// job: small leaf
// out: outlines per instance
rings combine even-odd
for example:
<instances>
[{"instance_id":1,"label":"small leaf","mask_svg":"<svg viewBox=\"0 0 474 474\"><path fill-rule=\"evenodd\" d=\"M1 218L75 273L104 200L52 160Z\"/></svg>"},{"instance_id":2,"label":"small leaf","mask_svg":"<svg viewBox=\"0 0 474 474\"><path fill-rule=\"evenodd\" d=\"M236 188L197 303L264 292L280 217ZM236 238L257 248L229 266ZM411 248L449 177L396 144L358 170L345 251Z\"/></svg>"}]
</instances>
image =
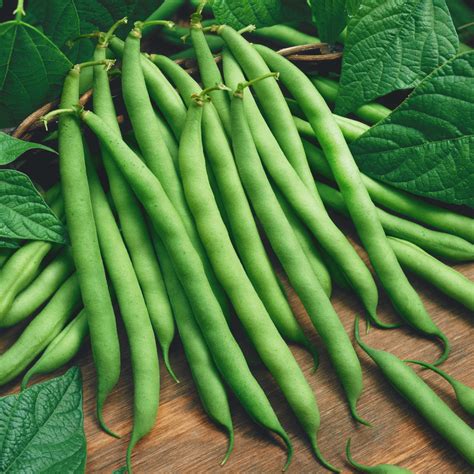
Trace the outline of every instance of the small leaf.
<instances>
[{"instance_id":1,"label":"small leaf","mask_svg":"<svg viewBox=\"0 0 474 474\"><path fill-rule=\"evenodd\" d=\"M474 51L458 56L444 64L425 79L420 84L405 101L386 118L370 129L350 146L360 168L364 173L412 193L454 204L462 204L474 207Z\"/></svg>"},{"instance_id":2,"label":"small leaf","mask_svg":"<svg viewBox=\"0 0 474 474\"><path fill-rule=\"evenodd\" d=\"M51 148L44 145L31 142L24 141L13 137L0 131L0 165L5 165L12 162L21 155L26 152L32 149L39 149L51 152L56 154L56 151Z\"/></svg>"},{"instance_id":3,"label":"small leaf","mask_svg":"<svg viewBox=\"0 0 474 474\"><path fill-rule=\"evenodd\" d=\"M19 171L5 169L0 171L0 236L12 239L44 240L63 244L67 241L65 228L61 222L54 214L37 191L28 176Z\"/></svg>"},{"instance_id":4,"label":"small leaf","mask_svg":"<svg viewBox=\"0 0 474 474\"><path fill-rule=\"evenodd\" d=\"M447 7L444 0L363 0L357 13L348 23L348 36L345 44L339 94L336 103L336 113L344 115L360 106L392 91L416 86L422 78L455 55L458 49L459 41Z\"/></svg>"},{"instance_id":5,"label":"small leaf","mask_svg":"<svg viewBox=\"0 0 474 474\"><path fill-rule=\"evenodd\" d=\"M72 65L56 46L37 29L25 23L16 21L12 21L0 24L0 129L16 125L30 113L54 98L59 94L65 74Z\"/></svg>"},{"instance_id":6,"label":"small leaf","mask_svg":"<svg viewBox=\"0 0 474 474\"><path fill-rule=\"evenodd\" d=\"M83 473L85 468L86 454L86 442L83 423L81 374L79 368L73 367L62 376L31 387L16 395L11 395L0 399L0 472L20 473L27 472L54 472Z\"/></svg>"},{"instance_id":7,"label":"small leaf","mask_svg":"<svg viewBox=\"0 0 474 474\"><path fill-rule=\"evenodd\" d=\"M313 13L313 18L317 28L319 37L325 42L334 43L338 36L346 26L348 18L348 5L346 0L308 0ZM355 8L353 4L351 8Z\"/></svg>"},{"instance_id":8,"label":"small leaf","mask_svg":"<svg viewBox=\"0 0 474 474\"><path fill-rule=\"evenodd\" d=\"M222 24L226 24L236 29L240 29L253 24L257 27L271 26L272 25L306 17L309 12L306 0L243 0L213 0L211 5L215 16L218 22Z\"/></svg>"}]
</instances>

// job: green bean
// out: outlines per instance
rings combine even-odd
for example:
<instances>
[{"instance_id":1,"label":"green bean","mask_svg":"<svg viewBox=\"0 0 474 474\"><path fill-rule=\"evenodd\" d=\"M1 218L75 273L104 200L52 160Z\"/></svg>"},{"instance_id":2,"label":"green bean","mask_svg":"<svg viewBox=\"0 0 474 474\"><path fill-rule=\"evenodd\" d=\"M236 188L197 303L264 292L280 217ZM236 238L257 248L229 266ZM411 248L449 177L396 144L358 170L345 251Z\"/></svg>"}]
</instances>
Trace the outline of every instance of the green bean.
<instances>
[{"instance_id":1,"label":"green bean","mask_svg":"<svg viewBox=\"0 0 474 474\"><path fill-rule=\"evenodd\" d=\"M162 240L172 260L176 272L190 303L197 321L215 362L223 378L253 419L264 427L279 435L287 446L289 459L291 459L292 449L291 443L263 391L251 373L244 356L228 326L222 309L217 300L207 279L202 262L193 245L179 216L156 177L122 140L97 116L89 111L78 112L80 117L105 146L131 185L135 193L145 208L158 234Z\"/></svg>"},{"instance_id":2,"label":"green bean","mask_svg":"<svg viewBox=\"0 0 474 474\"><path fill-rule=\"evenodd\" d=\"M185 4L187 0L164 0L161 4L152 14L148 16L145 22L148 23L158 20L165 20L174 16L178 10L180 10ZM148 24L143 30L143 35L146 36L152 32L153 32L153 24Z\"/></svg>"},{"instance_id":3,"label":"green bean","mask_svg":"<svg viewBox=\"0 0 474 474\"><path fill-rule=\"evenodd\" d=\"M363 465L355 461L352 457L350 449L351 442L351 438L349 438L346 444L346 456L349 463L357 470L361 472L365 472L377 474L412 474L412 471L395 465L387 464L380 464L372 466Z\"/></svg>"},{"instance_id":4,"label":"green bean","mask_svg":"<svg viewBox=\"0 0 474 474\"><path fill-rule=\"evenodd\" d=\"M186 118L186 109L179 95L156 66L142 54L140 58L140 63L148 89L151 98L160 110L170 126L176 138L179 138L182 129ZM110 39L109 45L116 56L123 57L124 42L116 36Z\"/></svg>"},{"instance_id":5,"label":"green bean","mask_svg":"<svg viewBox=\"0 0 474 474\"><path fill-rule=\"evenodd\" d=\"M279 145L262 116L251 94L247 94L244 101L247 118L249 122L253 137L261 158L272 179L303 222L311 231L322 247L339 266L364 304L371 318L381 326L390 327L378 319L376 313L378 298L377 288L370 272L362 260L343 234L330 218L317 192L312 178L315 192L311 193L304 185L302 181L288 161ZM224 70L227 83L234 88L238 82L242 80L243 76L234 58L225 50L223 54L224 60Z\"/></svg>"},{"instance_id":6,"label":"green bean","mask_svg":"<svg viewBox=\"0 0 474 474\"><path fill-rule=\"evenodd\" d=\"M132 261L147 307L149 316L161 348L165 365L167 370L173 379L177 380L169 361L169 350L175 335L175 329L172 311L159 265L152 244L149 230L146 221L139 204L130 187L111 157L102 146L102 156L109 182L112 199L116 207L118 216L124 239ZM107 73L101 66L96 66L94 73L94 110L116 133L120 134L120 129L116 119L116 113L111 93ZM104 57L108 40L105 36L99 43L93 57L98 60Z\"/></svg>"},{"instance_id":7,"label":"green bean","mask_svg":"<svg viewBox=\"0 0 474 474\"><path fill-rule=\"evenodd\" d=\"M187 41L189 34L189 26L176 26L171 30L167 31L163 31L161 37L165 41L172 44L183 47L187 47ZM209 34L205 34L205 39L211 51L219 51L223 47L223 42L220 38ZM189 49L193 50L193 48L189 48ZM194 58L195 56L189 56ZM212 21L215 23L215 20Z\"/></svg>"},{"instance_id":8,"label":"green bean","mask_svg":"<svg viewBox=\"0 0 474 474\"><path fill-rule=\"evenodd\" d=\"M377 215L385 230L388 235L409 241L438 256L456 261L474 260L474 245L459 237L425 228L423 226L388 213L382 209L376 208ZM322 183L317 182L317 187L325 205L345 215L349 215L344 199L341 193L333 188Z\"/></svg>"},{"instance_id":9,"label":"green bean","mask_svg":"<svg viewBox=\"0 0 474 474\"><path fill-rule=\"evenodd\" d=\"M368 123L372 125L387 117L392 111L388 108L378 103L372 102L373 103L366 104L358 108L354 113L357 116ZM310 79L319 92L327 102L334 104L338 95L339 85L335 80L321 76L312 76Z\"/></svg>"},{"instance_id":10,"label":"green bean","mask_svg":"<svg viewBox=\"0 0 474 474\"><path fill-rule=\"evenodd\" d=\"M361 340L359 332L358 319L356 317L355 328L355 336L360 346L374 361L387 379L397 392L402 395L429 424L449 443L468 461L470 465L474 465L474 431L455 413L437 395L412 369L391 353L374 349L368 346Z\"/></svg>"},{"instance_id":11,"label":"green bean","mask_svg":"<svg viewBox=\"0 0 474 474\"><path fill-rule=\"evenodd\" d=\"M178 144L173 133L170 128L166 121L160 113L156 113L157 121L157 125L160 129L160 133L167 148L171 157L176 166L177 165L178 159Z\"/></svg>"},{"instance_id":12,"label":"green bean","mask_svg":"<svg viewBox=\"0 0 474 474\"><path fill-rule=\"evenodd\" d=\"M232 99L231 108L234 154L242 181L256 213L274 250L284 269L292 286L298 295L328 351L332 363L348 399L351 412L355 419L367 423L357 415L356 405L363 388L361 367L354 349L336 312L309 263L284 214L280 207L267 178L254 143L246 118L242 96L246 91L245 98L250 95L249 91L239 88Z\"/></svg>"},{"instance_id":13,"label":"green bean","mask_svg":"<svg viewBox=\"0 0 474 474\"><path fill-rule=\"evenodd\" d=\"M451 385L455 392L456 398L459 404L464 411L469 415L474 416L474 389L458 381L448 374L442 370L431 364L425 362L414 360L408 359L403 362L407 362L416 364L433 371L442 377Z\"/></svg>"},{"instance_id":14,"label":"green bean","mask_svg":"<svg viewBox=\"0 0 474 474\"><path fill-rule=\"evenodd\" d=\"M158 411L159 402L160 380L158 354L153 329L143 295L131 260L99 179L93 166L89 160L87 166L92 205L97 228L100 247L109 276L116 295L130 347L134 394L133 399L134 410L133 427L127 453L127 469L131 474L131 457L132 451L137 442L151 430L155 423Z\"/></svg>"},{"instance_id":15,"label":"green bean","mask_svg":"<svg viewBox=\"0 0 474 474\"><path fill-rule=\"evenodd\" d=\"M205 90L189 105L187 119L181 137L179 151L180 170L186 197L195 219L199 234L218 278L227 293L246 332L262 360L277 382L308 437L317 456L324 465L328 465L319 452L316 436L320 422L320 418L314 395L301 370L288 347L277 330L245 271L233 246L227 230L221 218L207 178L203 148L201 124L207 89ZM237 133L233 126L233 134Z\"/></svg>"},{"instance_id":16,"label":"green bean","mask_svg":"<svg viewBox=\"0 0 474 474\"><path fill-rule=\"evenodd\" d=\"M100 424L105 431L112 434L103 421L103 406L108 395L116 384L120 375L120 351L115 316L111 301L97 236L86 173L81 130L77 117L69 114L62 114L59 120L59 137L60 173L67 224L72 247L72 254L78 277L84 306L87 312L91 338L92 350L98 379L97 394L97 415ZM65 78L61 100L61 108L75 107L79 100L79 86L80 66L74 66Z\"/></svg>"},{"instance_id":17,"label":"green bean","mask_svg":"<svg viewBox=\"0 0 474 474\"><path fill-rule=\"evenodd\" d=\"M206 40L201 22L202 18L201 13L203 4L201 4L196 13L191 15L190 24L190 34L195 52L199 68L201 80L206 88L210 88L222 82L222 78L221 74ZM219 116L223 126L228 136L231 134L230 123L230 101L228 91L218 89L209 92L209 95Z\"/></svg>"},{"instance_id":18,"label":"green bean","mask_svg":"<svg viewBox=\"0 0 474 474\"><path fill-rule=\"evenodd\" d=\"M122 91L127 110L131 120L135 135L146 164L158 178L184 223L188 234L201 257L209 279L219 301L223 308L228 312L228 303L224 293L213 272L195 227L190 210L187 204L179 177L169 152L159 132L159 127L156 123L156 116L151 103L140 64L140 52L141 24L137 23L128 35L124 47L122 70Z\"/></svg>"},{"instance_id":19,"label":"green bean","mask_svg":"<svg viewBox=\"0 0 474 474\"><path fill-rule=\"evenodd\" d=\"M386 208L436 229L453 234L473 243L474 235L474 219L428 203L417 197L392 187L384 183L379 182L361 173L363 182L370 196L374 202ZM335 179L322 151L305 140L302 141L308 158L309 163L313 171L322 175L331 180Z\"/></svg>"},{"instance_id":20,"label":"green bean","mask_svg":"<svg viewBox=\"0 0 474 474\"><path fill-rule=\"evenodd\" d=\"M331 277L320 253L315 244L313 237L309 231L295 214L293 210L276 186L272 186L273 191L280 205L300 244L315 274L328 297L330 297L332 290Z\"/></svg>"},{"instance_id":21,"label":"green bean","mask_svg":"<svg viewBox=\"0 0 474 474\"><path fill-rule=\"evenodd\" d=\"M353 142L370 128L366 125L351 119L334 114L333 116L344 137L348 143ZM315 138L315 133L309 122L297 116L292 116L299 133L304 137Z\"/></svg>"},{"instance_id":22,"label":"green bean","mask_svg":"<svg viewBox=\"0 0 474 474\"><path fill-rule=\"evenodd\" d=\"M325 101L305 74L289 61L268 48L258 45L254 46L269 66L279 71L282 83L298 102L312 126L324 152L358 233L380 280L397 311L409 325L424 335L439 339L444 346L442 354L437 362L437 365L445 361L449 354L449 341L427 312L420 297L409 282L388 242L386 235L377 215L376 209L364 185L358 169L350 150Z\"/></svg>"},{"instance_id":23,"label":"green bean","mask_svg":"<svg viewBox=\"0 0 474 474\"><path fill-rule=\"evenodd\" d=\"M20 293L15 299L9 311L0 322L0 328L10 327L22 321L30 316L52 296L62 284L74 271L74 266L69 251L65 250L43 269L33 282Z\"/></svg>"},{"instance_id":24,"label":"green bean","mask_svg":"<svg viewBox=\"0 0 474 474\"><path fill-rule=\"evenodd\" d=\"M231 233L240 257L253 284L278 329L284 338L308 348L313 355L314 350L297 322L283 293L260 238L252 213L238 174L231 148L218 116L212 104L206 104L203 113L203 137L208 159L214 171L219 190L217 196L221 197L229 220ZM201 89L195 81L180 67L164 56L156 56L156 63L176 85L183 96L190 102L192 93L200 93Z\"/></svg>"},{"instance_id":25,"label":"green bean","mask_svg":"<svg viewBox=\"0 0 474 474\"><path fill-rule=\"evenodd\" d=\"M234 433L229 404L225 387L214 363L210 352L195 319L191 306L178 279L170 258L161 240L157 236L154 241L156 251L162 265L164 277L175 317L176 323L184 350L200 399L205 411L214 422L220 425L227 431L229 439L227 451L221 464L225 464L233 449L234 441Z\"/></svg>"},{"instance_id":26,"label":"green bean","mask_svg":"<svg viewBox=\"0 0 474 474\"><path fill-rule=\"evenodd\" d=\"M35 363L27 372L22 381L22 389L25 389L32 378L37 375L51 373L66 365L79 351L88 333L87 315L83 308L78 314L50 343L40 357Z\"/></svg>"},{"instance_id":27,"label":"green bean","mask_svg":"<svg viewBox=\"0 0 474 474\"><path fill-rule=\"evenodd\" d=\"M462 304L473 312L474 310L474 283L456 270L433 257L422 249L411 243L397 238L389 237L389 242L393 249L401 265L408 270L432 284L445 294Z\"/></svg>"},{"instance_id":28,"label":"green bean","mask_svg":"<svg viewBox=\"0 0 474 474\"><path fill-rule=\"evenodd\" d=\"M272 26L266 27L258 28L251 32L251 36L276 42L288 46L297 46L305 44L321 43L320 39L314 36L310 35L290 26L283 24L277 24Z\"/></svg>"},{"instance_id":29,"label":"green bean","mask_svg":"<svg viewBox=\"0 0 474 474\"><path fill-rule=\"evenodd\" d=\"M41 312L32 320L12 346L0 356L0 385L4 385L20 374L48 345L60 332L67 323L72 317L74 312L79 306L81 296L77 279L77 276L73 275L66 280Z\"/></svg>"}]
</instances>

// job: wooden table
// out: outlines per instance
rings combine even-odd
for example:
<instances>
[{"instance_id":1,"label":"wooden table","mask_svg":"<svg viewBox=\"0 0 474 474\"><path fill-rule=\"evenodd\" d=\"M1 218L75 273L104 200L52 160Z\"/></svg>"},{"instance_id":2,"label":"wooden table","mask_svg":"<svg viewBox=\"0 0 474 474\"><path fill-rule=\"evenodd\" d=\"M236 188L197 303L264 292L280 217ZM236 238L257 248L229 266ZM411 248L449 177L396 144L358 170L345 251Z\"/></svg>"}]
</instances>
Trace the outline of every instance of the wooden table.
<instances>
[{"instance_id":1,"label":"wooden table","mask_svg":"<svg viewBox=\"0 0 474 474\"><path fill-rule=\"evenodd\" d=\"M346 472L353 472L346 463L343 452L347 438L352 436L352 451L355 459L364 464L395 463L419 473L468 473L474 471L387 383L369 358L358 348L364 372L365 389L358 406L360 414L373 423L373 429L358 425L351 420L342 390L335 377L319 339L295 295L291 293L292 305L304 328L321 351L321 364L316 374L312 373L312 358L302 348L292 347L293 352L315 392L321 412L320 447L326 459ZM235 450L223 469L219 464L226 450L227 442L226 435L208 419L202 409L179 343L174 344L171 355L172 364L181 381L175 384L162 367L162 385L159 418L153 431L134 449L133 462L136 473L173 472L280 472L285 460L285 452L281 443L256 426L245 413L235 399L231 398L235 431ZM123 350L123 373L120 384L110 398L105 411L107 424L115 431L125 435L119 441L100 432L96 423L94 394L95 376L88 345L73 362L81 367L84 381L85 428L88 442L88 471L109 473L123 465L131 422L131 375L127 349ZM426 284L412 278L433 318L452 342L452 354L442 368L464 383L474 386L474 316ZM255 374L262 384L294 444L295 456L288 472L326 472L314 458L301 430L271 378L259 362L250 354L250 359ZM372 330L364 339L369 345L392 352L401 358L415 358L433 362L441 352L437 343L415 335L410 329L389 330ZM335 288L332 300L348 332L352 334L355 314L363 314L361 306L354 296ZM453 409L469 423L474 421L462 413L457 405L450 386L436 374L425 371L422 376ZM397 318L383 295L378 315L387 320ZM474 280L474 264L462 264L455 267ZM18 380L0 391L1 396L18 391ZM13 338L15 330L0 339L1 352Z\"/></svg>"}]
</instances>

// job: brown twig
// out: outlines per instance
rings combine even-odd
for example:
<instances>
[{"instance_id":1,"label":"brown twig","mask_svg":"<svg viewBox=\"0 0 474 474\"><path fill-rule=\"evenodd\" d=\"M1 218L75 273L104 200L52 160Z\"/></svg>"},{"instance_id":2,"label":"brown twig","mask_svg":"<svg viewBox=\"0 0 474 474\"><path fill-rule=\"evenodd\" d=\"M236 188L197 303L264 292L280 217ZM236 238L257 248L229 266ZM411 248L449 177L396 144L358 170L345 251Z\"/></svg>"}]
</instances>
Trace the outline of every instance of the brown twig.
<instances>
[{"instance_id":1,"label":"brown twig","mask_svg":"<svg viewBox=\"0 0 474 474\"><path fill-rule=\"evenodd\" d=\"M335 51L326 43L316 43L312 44L300 45L281 49L277 52L289 60L301 62L310 62L333 61L342 57L342 51ZM306 54L310 51L314 51L317 54Z\"/></svg>"},{"instance_id":2,"label":"brown twig","mask_svg":"<svg viewBox=\"0 0 474 474\"><path fill-rule=\"evenodd\" d=\"M60 100L56 100L46 104L25 118L15 130L11 135L16 138L29 139L31 135L28 133L34 130L43 126L39 119L57 106ZM81 97L79 103L83 106L88 102L92 95L92 89L85 92Z\"/></svg>"}]
</instances>

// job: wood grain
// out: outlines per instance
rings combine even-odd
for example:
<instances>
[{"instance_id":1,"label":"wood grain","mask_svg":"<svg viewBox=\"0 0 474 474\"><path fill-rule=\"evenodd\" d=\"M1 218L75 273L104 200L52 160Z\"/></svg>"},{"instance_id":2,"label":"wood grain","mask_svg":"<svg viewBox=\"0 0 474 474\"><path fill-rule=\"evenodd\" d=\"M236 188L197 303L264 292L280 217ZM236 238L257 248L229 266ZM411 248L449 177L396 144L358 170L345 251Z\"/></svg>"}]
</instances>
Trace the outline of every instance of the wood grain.
<instances>
[{"instance_id":1,"label":"wood grain","mask_svg":"<svg viewBox=\"0 0 474 474\"><path fill-rule=\"evenodd\" d=\"M352 421L341 389L335 377L319 339L295 294L290 289L289 294L294 311L307 333L320 350L321 363L316 375L312 371L312 358L302 348L292 347L293 352L316 394L321 412L320 448L326 459L347 472L354 472L345 462L343 451L347 438L352 437L353 458L365 464L396 463L419 473L470 473L474 470L440 437L424 421L384 380L370 359L358 348L364 371L365 390L358 406L360 414L373 423L373 428L362 427ZM181 381L178 385L166 374L162 364L160 412L155 428L134 450L133 462L136 473L216 472L280 472L285 460L285 452L281 443L256 426L247 416L235 399L231 398L236 437L235 449L226 466L219 466L227 445L226 434L209 421L200 406L181 347L178 341L171 351L172 365ZM123 359L123 373L119 385L108 401L105 412L108 425L115 431L123 434L123 438L117 441L101 432L96 424L94 395L95 377L89 346L85 347L73 362L81 367L84 381L84 406L88 451L87 472L109 473L123 465L131 422L131 373L125 339L122 335ZM474 315L426 284L410 277L421 295L431 315L452 342L452 354L442 368L466 384L474 386ZM289 473L326 472L315 460L301 430L270 376L250 351L248 356L254 372L263 385L295 447L295 455ZM363 339L370 345L392 352L401 358L416 358L432 362L441 354L437 343L415 335L410 329L388 331L374 329ZM363 313L361 306L354 296L336 288L331 299L348 332L352 334L354 315ZM435 374L424 371L422 376L452 408L472 426L472 420L461 412L447 383ZM379 315L386 320L395 320L396 315L382 294ZM1 336L0 347L2 353L14 339L16 331L12 330ZM474 264L460 264L455 267L474 280ZM18 380L0 390L2 396L19 390Z\"/></svg>"}]
</instances>

